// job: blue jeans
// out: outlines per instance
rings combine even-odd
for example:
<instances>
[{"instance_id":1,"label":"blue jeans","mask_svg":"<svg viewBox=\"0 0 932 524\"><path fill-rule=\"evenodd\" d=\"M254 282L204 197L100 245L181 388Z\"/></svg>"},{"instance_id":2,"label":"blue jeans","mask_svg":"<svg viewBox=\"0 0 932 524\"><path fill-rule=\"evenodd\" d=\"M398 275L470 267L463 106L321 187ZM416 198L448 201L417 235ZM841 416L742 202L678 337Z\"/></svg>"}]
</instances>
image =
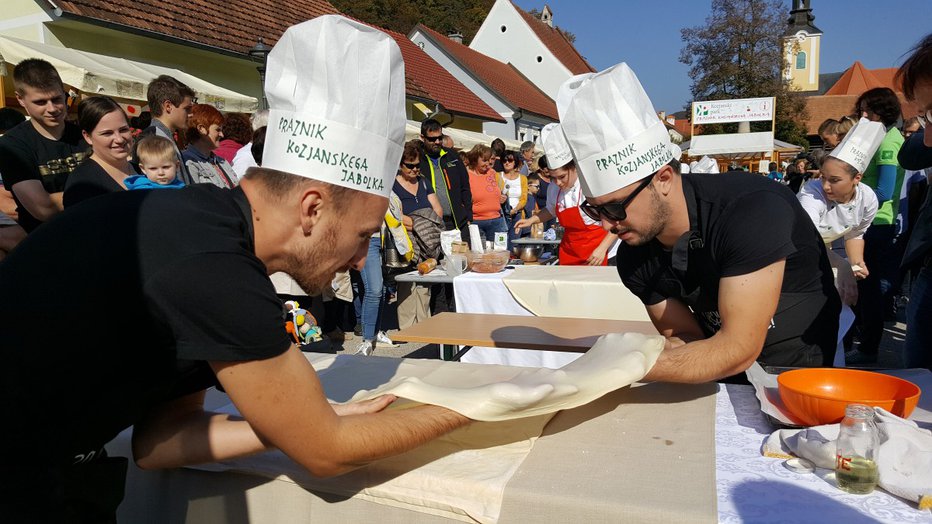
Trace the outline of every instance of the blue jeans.
<instances>
[{"instance_id":1,"label":"blue jeans","mask_svg":"<svg viewBox=\"0 0 932 524\"><path fill-rule=\"evenodd\" d=\"M494 242L495 237L495 233L503 232L507 232L507 225L505 219L501 216L497 217L497 218L485 220L475 220L473 223L477 225L480 231L480 234L483 239Z\"/></svg>"},{"instance_id":2,"label":"blue jeans","mask_svg":"<svg viewBox=\"0 0 932 524\"><path fill-rule=\"evenodd\" d=\"M363 283L364 290L361 311L361 321L364 340L374 340L378 327L384 293L381 255L380 253L381 241L379 237L372 237L370 241L367 257L363 268L360 273Z\"/></svg>"},{"instance_id":3,"label":"blue jeans","mask_svg":"<svg viewBox=\"0 0 932 524\"><path fill-rule=\"evenodd\" d=\"M932 369L932 318L932 266L922 268L912 282L910 299L907 309L907 326L905 348L905 364L907 368L920 367Z\"/></svg>"}]
</instances>

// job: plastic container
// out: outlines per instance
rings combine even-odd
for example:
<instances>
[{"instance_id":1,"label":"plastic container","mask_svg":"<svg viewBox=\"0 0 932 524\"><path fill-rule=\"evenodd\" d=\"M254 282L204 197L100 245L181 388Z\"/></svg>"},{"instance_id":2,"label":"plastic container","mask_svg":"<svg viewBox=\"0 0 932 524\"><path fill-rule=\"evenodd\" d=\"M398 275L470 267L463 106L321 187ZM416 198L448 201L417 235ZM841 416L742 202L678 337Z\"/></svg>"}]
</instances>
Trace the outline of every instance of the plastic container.
<instances>
[{"instance_id":1,"label":"plastic container","mask_svg":"<svg viewBox=\"0 0 932 524\"><path fill-rule=\"evenodd\" d=\"M496 273L504 269L510 259L510 252L506 250L499 250L482 253L471 251L466 254L467 260L467 269L479 273Z\"/></svg>"}]
</instances>

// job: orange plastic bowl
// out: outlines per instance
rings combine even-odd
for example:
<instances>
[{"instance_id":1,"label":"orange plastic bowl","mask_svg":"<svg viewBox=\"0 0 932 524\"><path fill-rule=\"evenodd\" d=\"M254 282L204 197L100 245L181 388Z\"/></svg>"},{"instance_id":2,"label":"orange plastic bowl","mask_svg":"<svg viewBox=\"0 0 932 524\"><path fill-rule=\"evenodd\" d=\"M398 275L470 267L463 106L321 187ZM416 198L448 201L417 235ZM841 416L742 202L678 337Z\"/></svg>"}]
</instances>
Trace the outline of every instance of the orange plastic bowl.
<instances>
[{"instance_id":1,"label":"orange plastic bowl","mask_svg":"<svg viewBox=\"0 0 932 524\"><path fill-rule=\"evenodd\" d=\"M856 403L883 408L900 417L907 418L916 406L920 398L921 390L918 386L908 381L895 377L873 372L840 368L805 368L781 373L777 378L779 394L786 407L803 423L810 426L835 423L839 422L844 418L846 405Z\"/></svg>"}]
</instances>

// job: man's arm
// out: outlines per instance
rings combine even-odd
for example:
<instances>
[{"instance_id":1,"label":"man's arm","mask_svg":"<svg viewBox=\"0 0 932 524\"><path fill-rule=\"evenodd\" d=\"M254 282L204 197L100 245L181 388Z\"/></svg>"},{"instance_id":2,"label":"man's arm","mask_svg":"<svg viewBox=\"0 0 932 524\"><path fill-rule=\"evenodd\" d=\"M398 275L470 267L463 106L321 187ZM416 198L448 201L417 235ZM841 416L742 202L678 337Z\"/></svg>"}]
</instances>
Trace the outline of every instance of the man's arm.
<instances>
[{"instance_id":1,"label":"man's arm","mask_svg":"<svg viewBox=\"0 0 932 524\"><path fill-rule=\"evenodd\" d=\"M712 337L680 345L669 344L644 380L689 383L697 383L713 381L745 371L756 359L761 351L778 302L784 274L785 258L761 269L744 275L722 278L719 285L719 312L722 322L721 329ZM683 311L669 304L676 302L667 299L665 307L650 306L648 310L655 325L666 336L678 336L675 330L683 324ZM655 315L662 321L659 325ZM687 329L687 336L693 332Z\"/></svg>"},{"instance_id":2,"label":"man's arm","mask_svg":"<svg viewBox=\"0 0 932 524\"><path fill-rule=\"evenodd\" d=\"M63 210L62 192L49 194L44 188L40 180L24 180L14 184L11 189L22 205L32 216L41 221L46 221Z\"/></svg>"},{"instance_id":3,"label":"man's arm","mask_svg":"<svg viewBox=\"0 0 932 524\"><path fill-rule=\"evenodd\" d=\"M193 404L186 409L178 409L172 432L151 427L139 439L137 461L144 467L172 467L193 461L202 462L255 453L275 446L316 476L330 476L340 474L378 459L405 452L468 423L469 419L455 412L435 406L423 406L370 414L339 416L327 401L315 372L294 345L289 350L278 356L264 360L210 363L217 377L245 419L241 421L219 415L207 414L192 407L197 399L188 399Z\"/></svg>"}]
</instances>

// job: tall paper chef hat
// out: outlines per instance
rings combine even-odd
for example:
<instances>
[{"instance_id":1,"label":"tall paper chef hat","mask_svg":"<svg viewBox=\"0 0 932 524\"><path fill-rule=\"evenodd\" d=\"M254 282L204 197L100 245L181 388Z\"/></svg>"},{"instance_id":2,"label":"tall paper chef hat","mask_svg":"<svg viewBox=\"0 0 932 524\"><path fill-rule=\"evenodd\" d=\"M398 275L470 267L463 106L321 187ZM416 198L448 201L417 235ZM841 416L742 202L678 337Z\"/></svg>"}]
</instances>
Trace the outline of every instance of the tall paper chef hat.
<instances>
[{"instance_id":1,"label":"tall paper chef hat","mask_svg":"<svg viewBox=\"0 0 932 524\"><path fill-rule=\"evenodd\" d=\"M544 151L547 157L548 164L551 169L554 169L563 167L573 160L572 153L566 139L560 124L550 123L545 126L541 131L541 140Z\"/></svg>"},{"instance_id":2,"label":"tall paper chef hat","mask_svg":"<svg viewBox=\"0 0 932 524\"><path fill-rule=\"evenodd\" d=\"M660 120L638 79L625 62L598 73L571 78L561 88L561 94L557 98L558 111L564 132L575 157L584 193L588 197L602 196L634 183L654 173L673 158L679 158L680 150L672 142L664 124Z\"/></svg>"},{"instance_id":3,"label":"tall paper chef hat","mask_svg":"<svg viewBox=\"0 0 932 524\"><path fill-rule=\"evenodd\" d=\"M848 132L840 143L829 155L845 162L854 167L860 173L864 173L886 134L886 130L883 124L879 122L874 122L862 117L857 124Z\"/></svg>"},{"instance_id":4,"label":"tall paper chef hat","mask_svg":"<svg viewBox=\"0 0 932 524\"><path fill-rule=\"evenodd\" d=\"M390 194L402 153L406 121L404 67L400 51L394 40L381 31L337 15L326 15L288 28L268 56L265 90L270 104L269 121L263 156L263 167L269 168L386 197Z\"/></svg>"}]
</instances>

